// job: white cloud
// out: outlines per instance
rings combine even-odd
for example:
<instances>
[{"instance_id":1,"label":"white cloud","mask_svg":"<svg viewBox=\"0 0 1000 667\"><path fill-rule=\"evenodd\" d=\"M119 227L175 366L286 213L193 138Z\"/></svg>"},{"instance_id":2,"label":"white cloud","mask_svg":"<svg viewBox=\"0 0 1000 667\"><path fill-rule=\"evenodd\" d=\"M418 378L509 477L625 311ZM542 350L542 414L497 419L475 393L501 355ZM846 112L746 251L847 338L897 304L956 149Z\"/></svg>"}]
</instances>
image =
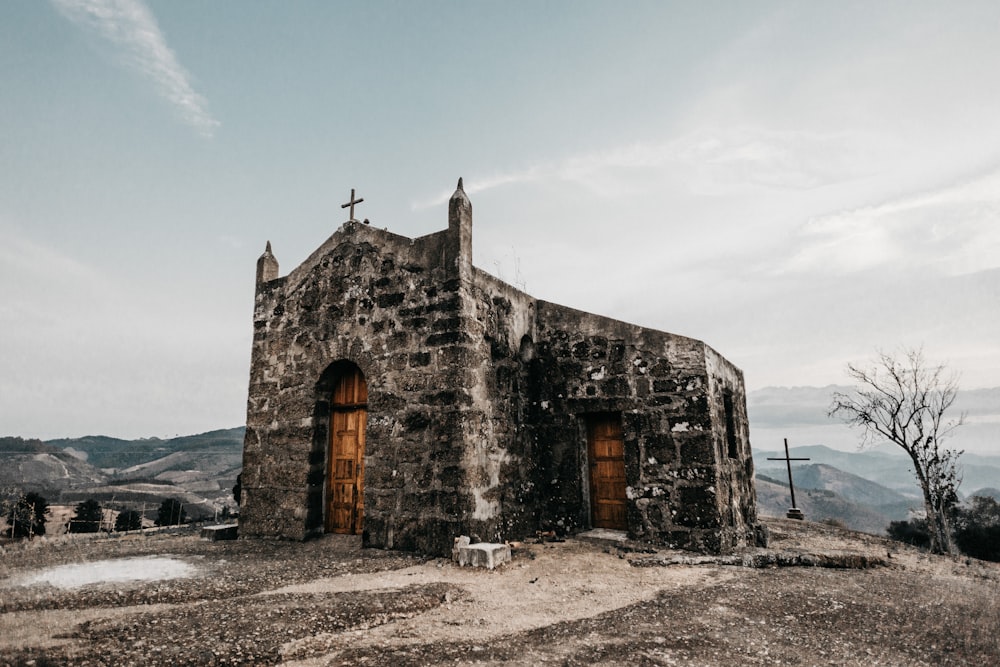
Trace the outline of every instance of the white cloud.
<instances>
[{"instance_id":1,"label":"white cloud","mask_svg":"<svg viewBox=\"0 0 1000 667\"><path fill-rule=\"evenodd\" d=\"M720 195L742 192L751 189L782 190L812 189L858 177L866 173L873 153L881 143L874 137L851 133L819 133L745 126L741 127L700 127L677 138L660 142L637 142L624 146L574 155L488 176L467 178L466 192L470 195L503 186L521 183L565 182L578 184L600 197L618 197L662 189L664 182L681 183L694 193ZM414 210L440 205L449 199L451 190L412 204Z\"/></svg>"},{"instance_id":2,"label":"white cloud","mask_svg":"<svg viewBox=\"0 0 1000 667\"><path fill-rule=\"evenodd\" d=\"M800 249L778 272L804 272L843 273L890 266L902 268L931 268L948 275L959 275L1000 267L1000 169L965 182L865 207L843 211L809 220L799 232Z\"/></svg>"},{"instance_id":3,"label":"white cloud","mask_svg":"<svg viewBox=\"0 0 1000 667\"><path fill-rule=\"evenodd\" d=\"M208 112L206 100L193 89L187 73L179 63L174 52L168 47L152 13L142 0L51 0L55 7L66 17L73 22L95 31L119 48L125 63L153 82L160 94L171 103L183 121L192 126L209 138L220 123Z\"/></svg>"},{"instance_id":4,"label":"white cloud","mask_svg":"<svg viewBox=\"0 0 1000 667\"><path fill-rule=\"evenodd\" d=\"M475 178L463 184L463 188L467 195L473 195L505 185L542 180L544 179L543 172L547 170L541 166L536 166L519 171L497 174L491 176ZM455 190L444 190L434 196L412 203L411 210L419 210L439 206L449 200Z\"/></svg>"}]
</instances>

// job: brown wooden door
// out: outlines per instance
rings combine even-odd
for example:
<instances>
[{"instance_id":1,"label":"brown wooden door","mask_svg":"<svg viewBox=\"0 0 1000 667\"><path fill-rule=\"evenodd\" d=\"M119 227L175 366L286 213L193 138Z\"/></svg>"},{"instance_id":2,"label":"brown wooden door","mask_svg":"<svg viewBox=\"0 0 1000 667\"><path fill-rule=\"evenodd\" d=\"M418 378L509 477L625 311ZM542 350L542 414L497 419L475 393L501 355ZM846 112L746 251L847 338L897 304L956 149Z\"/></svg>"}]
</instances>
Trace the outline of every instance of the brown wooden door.
<instances>
[{"instance_id":1,"label":"brown wooden door","mask_svg":"<svg viewBox=\"0 0 1000 667\"><path fill-rule=\"evenodd\" d=\"M360 369L354 368L340 377L334 389L330 429L331 434L327 476L328 480L327 497L326 532L360 534L363 528L364 505L363 494L367 390L366 384Z\"/></svg>"},{"instance_id":2,"label":"brown wooden door","mask_svg":"<svg viewBox=\"0 0 1000 667\"><path fill-rule=\"evenodd\" d=\"M626 487L623 438L621 419L619 414L601 414L588 417L588 443L590 470L590 491L593 527L627 531L626 506Z\"/></svg>"}]
</instances>

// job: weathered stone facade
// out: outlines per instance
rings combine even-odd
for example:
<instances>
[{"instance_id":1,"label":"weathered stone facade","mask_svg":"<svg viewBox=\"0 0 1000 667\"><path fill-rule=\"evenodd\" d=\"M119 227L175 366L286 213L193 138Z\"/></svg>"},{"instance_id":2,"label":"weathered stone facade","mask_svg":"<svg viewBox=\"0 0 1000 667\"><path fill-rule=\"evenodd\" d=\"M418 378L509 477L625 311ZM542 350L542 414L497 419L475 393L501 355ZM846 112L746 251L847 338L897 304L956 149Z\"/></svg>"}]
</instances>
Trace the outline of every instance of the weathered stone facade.
<instances>
[{"instance_id":1,"label":"weathered stone facade","mask_svg":"<svg viewBox=\"0 0 1000 667\"><path fill-rule=\"evenodd\" d=\"M301 265L282 278L269 246L259 261L242 489L240 536L302 539L329 528L334 460L331 446L333 413L343 409L332 399L337 382L348 373L362 374L368 390L360 429L352 437L362 442L356 491L366 545L448 555L455 537L463 534L497 542L524 537L544 528L573 533L593 526L595 450L588 451L588 423L619 423L624 475L620 492L621 526L634 539L710 552L724 552L763 540L757 521L742 373L704 343L539 301L472 266L472 207L460 184L449 204L449 229L413 240L352 221L345 224Z\"/></svg>"}]
</instances>

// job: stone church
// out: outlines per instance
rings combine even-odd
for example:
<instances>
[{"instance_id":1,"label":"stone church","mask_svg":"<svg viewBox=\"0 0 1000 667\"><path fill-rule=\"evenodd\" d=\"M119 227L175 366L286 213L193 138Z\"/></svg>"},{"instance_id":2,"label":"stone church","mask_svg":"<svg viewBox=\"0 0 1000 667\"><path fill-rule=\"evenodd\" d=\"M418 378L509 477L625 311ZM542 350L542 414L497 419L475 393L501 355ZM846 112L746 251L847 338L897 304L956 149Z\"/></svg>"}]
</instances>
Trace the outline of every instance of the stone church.
<instances>
[{"instance_id":1,"label":"stone church","mask_svg":"<svg viewBox=\"0 0 1000 667\"><path fill-rule=\"evenodd\" d=\"M240 536L300 539L323 532L361 534L364 545L446 555L459 534L493 542L520 539L545 529L570 534L594 528L624 531L634 540L713 553L761 543L765 536L758 523L742 372L703 342L540 301L472 265L472 207L460 181L448 207L448 229L412 239L359 223L352 217L299 266L282 278L269 244L258 265L242 488Z\"/></svg>"}]
</instances>

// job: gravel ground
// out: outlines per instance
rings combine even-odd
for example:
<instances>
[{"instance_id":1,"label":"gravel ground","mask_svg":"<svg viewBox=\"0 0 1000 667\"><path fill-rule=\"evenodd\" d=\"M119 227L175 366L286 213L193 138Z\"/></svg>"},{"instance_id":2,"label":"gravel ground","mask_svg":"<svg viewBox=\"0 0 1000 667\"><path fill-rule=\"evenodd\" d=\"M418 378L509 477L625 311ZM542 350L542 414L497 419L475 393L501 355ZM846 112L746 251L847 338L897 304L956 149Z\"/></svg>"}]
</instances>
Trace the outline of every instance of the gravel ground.
<instances>
[{"instance_id":1,"label":"gravel ground","mask_svg":"<svg viewBox=\"0 0 1000 667\"><path fill-rule=\"evenodd\" d=\"M773 547L785 554L857 554L851 562L891 564L862 570L809 567L747 568L711 562L689 562L676 552L636 553L574 540L517 547L513 562L491 573L395 552L361 549L356 538L333 535L303 543L259 541L207 542L185 534L67 541L9 547L0 557L0 665L426 665L430 664L701 665L987 665L1000 662L1000 566L973 561L935 557L884 540L819 525L770 519ZM175 559L191 566L193 576L164 580L98 583L63 590L47 584L18 585L44 567L151 556Z\"/></svg>"}]
</instances>

